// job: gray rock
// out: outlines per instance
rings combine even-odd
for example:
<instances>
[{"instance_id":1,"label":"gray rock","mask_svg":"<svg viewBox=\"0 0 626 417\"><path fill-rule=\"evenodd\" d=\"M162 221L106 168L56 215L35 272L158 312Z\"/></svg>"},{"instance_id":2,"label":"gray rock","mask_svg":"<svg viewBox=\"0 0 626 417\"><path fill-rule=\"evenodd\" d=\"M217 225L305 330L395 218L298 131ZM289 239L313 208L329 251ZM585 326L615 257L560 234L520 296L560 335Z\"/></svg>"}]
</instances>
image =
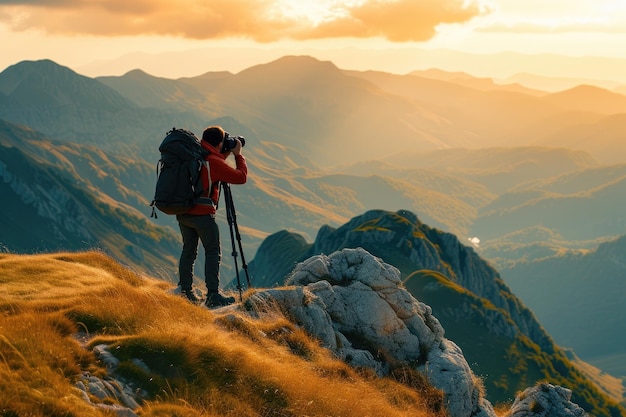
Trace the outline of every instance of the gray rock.
<instances>
[{"instance_id":1,"label":"gray rock","mask_svg":"<svg viewBox=\"0 0 626 417\"><path fill-rule=\"evenodd\" d=\"M586 417L589 415L580 407L571 401L572 391L566 388L546 383L543 383L527 389L517 396L507 417Z\"/></svg>"},{"instance_id":2,"label":"gray rock","mask_svg":"<svg viewBox=\"0 0 626 417\"><path fill-rule=\"evenodd\" d=\"M111 354L106 344L101 344L94 347L93 351L97 358L110 370L116 369L120 362L115 356Z\"/></svg>"},{"instance_id":3,"label":"gray rock","mask_svg":"<svg viewBox=\"0 0 626 417\"><path fill-rule=\"evenodd\" d=\"M98 408L114 414L118 417L138 417L138 415L132 410L126 407L116 405L102 404L97 404Z\"/></svg>"}]
</instances>

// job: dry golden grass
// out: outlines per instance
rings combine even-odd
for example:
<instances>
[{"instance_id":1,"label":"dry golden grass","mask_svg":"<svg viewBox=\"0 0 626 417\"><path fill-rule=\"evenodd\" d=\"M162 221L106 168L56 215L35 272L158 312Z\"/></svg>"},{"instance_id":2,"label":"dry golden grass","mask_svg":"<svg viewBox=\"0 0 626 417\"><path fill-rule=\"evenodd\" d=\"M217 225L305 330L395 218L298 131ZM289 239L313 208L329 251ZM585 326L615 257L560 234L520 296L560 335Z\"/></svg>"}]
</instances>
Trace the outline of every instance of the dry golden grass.
<instances>
[{"instance_id":1,"label":"dry golden grass","mask_svg":"<svg viewBox=\"0 0 626 417\"><path fill-rule=\"evenodd\" d=\"M277 311L269 312L260 321L238 312L221 313L193 306L181 298L167 293L171 284L136 275L97 251L76 254L0 255L0 416L95 416L107 414L87 404L73 386L83 372L104 376L106 372L90 350L94 345L105 344L122 361L116 371L149 393L138 413L143 416L419 416L444 416L442 394L430 387L418 374L408 370L398 370L392 378L378 378L367 372L359 372L337 360ZM141 359L149 368L149 372L139 367L131 359ZM88 334L87 345L79 343L76 334Z\"/></svg>"}]
</instances>

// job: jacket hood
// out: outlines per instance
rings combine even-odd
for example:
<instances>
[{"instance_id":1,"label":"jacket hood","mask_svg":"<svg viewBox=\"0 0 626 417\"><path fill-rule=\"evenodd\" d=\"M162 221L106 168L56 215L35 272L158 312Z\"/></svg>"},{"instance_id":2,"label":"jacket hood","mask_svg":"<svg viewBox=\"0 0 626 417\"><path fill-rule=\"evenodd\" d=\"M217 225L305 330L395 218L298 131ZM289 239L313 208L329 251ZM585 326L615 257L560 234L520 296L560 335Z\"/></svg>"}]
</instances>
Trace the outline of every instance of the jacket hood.
<instances>
[{"instance_id":1,"label":"jacket hood","mask_svg":"<svg viewBox=\"0 0 626 417\"><path fill-rule=\"evenodd\" d=\"M205 149L209 151L212 155L215 155L220 157L225 160L228 155L228 153L224 154L220 152L219 151L218 149L207 142L203 140L201 140L201 146Z\"/></svg>"}]
</instances>

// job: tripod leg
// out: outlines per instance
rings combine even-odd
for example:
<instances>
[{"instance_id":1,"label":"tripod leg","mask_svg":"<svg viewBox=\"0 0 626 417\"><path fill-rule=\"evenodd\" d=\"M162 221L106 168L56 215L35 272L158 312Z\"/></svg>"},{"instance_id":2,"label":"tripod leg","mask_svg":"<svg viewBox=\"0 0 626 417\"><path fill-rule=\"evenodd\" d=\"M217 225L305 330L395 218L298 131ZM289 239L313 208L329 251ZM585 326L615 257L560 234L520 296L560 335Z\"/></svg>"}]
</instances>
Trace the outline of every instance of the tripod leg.
<instances>
[{"instance_id":1,"label":"tripod leg","mask_svg":"<svg viewBox=\"0 0 626 417\"><path fill-rule=\"evenodd\" d=\"M236 214L232 198L232 194L230 191L230 187L228 187L228 194L229 204L235 232L236 238L238 243L239 251L241 255L242 267L246 275L246 281L249 289L251 285L248 270L248 266L245 260L241 237L236 219Z\"/></svg>"},{"instance_id":2,"label":"tripod leg","mask_svg":"<svg viewBox=\"0 0 626 417\"><path fill-rule=\"evenodd\" d=\"M240 300L243 301L242 292L243 294L240 278L238 265L237 260L237 252L235 244L235 233L234 235L235 219L233 214L232 203L232 198L231 198L229 185L225 183L222 183L222 187L224 191L224 195L225 201L227 219L229 227L231 242L232 251L231 253L233 257L237 281L237 288L239 292Z\"/></svg>"}]
</instances>

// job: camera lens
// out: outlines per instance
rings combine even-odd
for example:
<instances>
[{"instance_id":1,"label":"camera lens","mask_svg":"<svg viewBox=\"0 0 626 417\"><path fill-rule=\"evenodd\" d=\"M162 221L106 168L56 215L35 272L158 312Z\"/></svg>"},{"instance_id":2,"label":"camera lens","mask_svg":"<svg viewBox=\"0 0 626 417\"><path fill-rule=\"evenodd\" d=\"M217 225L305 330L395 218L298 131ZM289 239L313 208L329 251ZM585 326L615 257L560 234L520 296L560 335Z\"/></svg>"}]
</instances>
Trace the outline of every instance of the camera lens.
<instances>
[{"instance_id":1,"label":"camera lens","mask_svg":"<svg viewBox=\"0 0 626 417\"><path fill-rule=\"evenodd\" d=\"M223 143L222 149L222 153L225 153L235 148L236 146L236 141L238 138L240 142L242 147L245 146L245 138L242 136L231 136L227 133Z\"/></svg>"}]
</instances>

